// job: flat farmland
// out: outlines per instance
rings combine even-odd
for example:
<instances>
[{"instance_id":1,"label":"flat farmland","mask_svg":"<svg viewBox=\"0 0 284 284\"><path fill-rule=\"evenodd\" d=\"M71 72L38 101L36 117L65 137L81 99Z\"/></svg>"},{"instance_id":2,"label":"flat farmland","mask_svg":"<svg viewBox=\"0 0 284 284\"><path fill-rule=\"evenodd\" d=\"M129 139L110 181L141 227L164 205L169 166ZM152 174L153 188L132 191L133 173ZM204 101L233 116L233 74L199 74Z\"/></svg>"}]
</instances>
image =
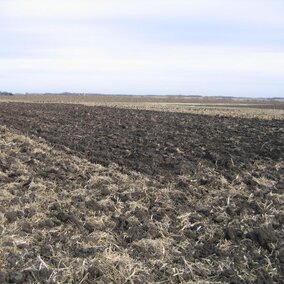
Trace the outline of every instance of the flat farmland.
<instances>
[{"instance_id":1,"label":"flat farmland","mask_svg":"<svg viewBox=\"0 0 284 284\"><path fill-rule=\"evenodd\" d=\"M176 176L190 174L194 172L198 163L202 161L216 169L230 178L234 179L240 168L249 168L257 160L282 160L284 151L283 120L275 120L271 121L186 114L102 107L61 104L32 104L2 103L0 107L0 123L16 129L29 136L34 135L45 139L59 149L69 148L71 152L76 154L93 162L105 165L112 163L159 178L170 178L174 181Z\"/></svg>"},{"instance_id":2,"label":"flat farmland","mask_svg":"<svg viewBox=\"0 0 284 284\"><path fill-rule=\"evenodd\" d=\"M282 117L283 103L222 103L207 102L206 109L214 108L215 114L206 115L173 109L180 106L180 101L162 101L158 107L147 102L119 102L98 105L82 102L55 103L51 101L32 103L28 101L24 103L2 101L0 105L1 143L0 182L2 196L0 200L2 224L0 228L0 277L3 283L65 282L78 283L187 283L193 282L269 283L284 281L284 232L283 228L284 154L284 123ZM219 108L224 108L230 112L238 109L264 111L265 115L257 117L242 115L222 115ZM189 107L184 101L182 109ZM169 111L165 109L170 102ZM196 102L196 107L203 107Z\"/></svg>"},{"instance_id":3,"label":"flat farmland","mask_svg":"<svg viewBox=\"0 0 284 284\"><path fill-rule=\"evenodd\" d=\"M136 96L88 95L75 96L57 95L18 95L16 96L0 96L0 102L14 102L37 103L53 103L76 104L81 104L91 106L104 106L116 108L131 109L150 110L164 112L186 113L206 115L217 116L250 118L269 119L284 119L284 99L274 100L240 99L201 97L164 96Z\"/></svg>"}]
</instances>

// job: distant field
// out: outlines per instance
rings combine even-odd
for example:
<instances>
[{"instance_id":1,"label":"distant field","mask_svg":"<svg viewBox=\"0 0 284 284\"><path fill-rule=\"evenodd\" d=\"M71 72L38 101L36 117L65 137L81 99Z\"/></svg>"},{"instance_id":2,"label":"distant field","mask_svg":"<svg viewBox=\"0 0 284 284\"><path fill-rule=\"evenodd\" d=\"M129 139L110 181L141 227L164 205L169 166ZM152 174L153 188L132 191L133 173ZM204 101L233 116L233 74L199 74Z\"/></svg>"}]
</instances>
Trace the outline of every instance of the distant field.
<instances>
[{"instance_id":1,"label":"distant field","mask_svg":"<svg viewBox=\"0 0 284 284\"><path fill-rule=\"evenodd\" d=\"M22 102L45 103L57 103L80 104L99 106L106 106L118 108L143 109L148 110L179 112L196 114L213 115L254 118L255 117L262 119L284 119L284 100L271 100L235 99L230 99L200 98L161 96L60 96L24 96L0 97L0 101Z\"/></svg>"},{"instance_id":2,"label":"distant field","mask_svg":"<svg viewBox=\"0 0 284 284\"><path fill-rule=\"evenodd\" d=\"M159 97L42 97L2 97L0 104L0 283L282 283L284 279L284 208L284 143L283 102L265 101L225 101Z\"/></svg>"}]
</instances>

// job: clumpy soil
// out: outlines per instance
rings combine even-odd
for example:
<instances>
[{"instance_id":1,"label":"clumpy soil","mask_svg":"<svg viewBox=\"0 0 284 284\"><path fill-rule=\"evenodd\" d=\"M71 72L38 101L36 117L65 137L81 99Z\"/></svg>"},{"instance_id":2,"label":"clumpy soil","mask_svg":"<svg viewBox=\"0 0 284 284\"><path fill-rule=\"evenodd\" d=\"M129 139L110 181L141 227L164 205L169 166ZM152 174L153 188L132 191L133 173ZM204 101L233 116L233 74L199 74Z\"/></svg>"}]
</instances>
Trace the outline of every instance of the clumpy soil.
<instances>
[{"instance_id":1,"label":"clumpy soil","mask_svg":"<svg viewBox=\"0 0 284 284\"><path fill-rule=\"evenodd\" d=\"M70 105L0 103L0 230L0 283L190 283L195 282L220 283L282 283L284 279L284 235L283 220L284 164L283 160L284 140L283 121L197 116L193 115Z\"/></svg>"},{"instance_id":2,"label":"clumpy soil","mask_svg":"<svg viewBox=\"0 0 284 284\"><path fill-rule=\"evenodd\" d=\"M192 174L200 161L204 162L232 181L239 172L250 168L251 165L260 160L265 161L282 161L284 154L284 129L283 120L274 120L270 121L253 119L217 117L186 114L100 107L93 107L78 105L1 103L0 108L0 123L16 129L27 135L34 135L45 139L57 148L62 149L68 148L74 153L93 162L105 165L116 163L123 168L131 169L160 179L173 180L178 175Z\"/></svg>"}]
</instances>

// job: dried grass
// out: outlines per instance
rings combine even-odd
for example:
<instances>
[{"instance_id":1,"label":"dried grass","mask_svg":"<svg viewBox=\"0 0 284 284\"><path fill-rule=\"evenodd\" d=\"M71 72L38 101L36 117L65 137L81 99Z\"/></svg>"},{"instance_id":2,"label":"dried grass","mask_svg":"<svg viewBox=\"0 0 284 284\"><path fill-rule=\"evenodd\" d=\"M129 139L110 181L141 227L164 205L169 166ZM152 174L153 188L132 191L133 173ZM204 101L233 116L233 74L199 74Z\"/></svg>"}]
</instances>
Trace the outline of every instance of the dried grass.
<instances>
[{"instance_id":1,"label":"dried grass","mask_svg":"<svg viewBox=\"0 0 284 284\"><path fill-rule=\"evenodd\" d=\"M0 128L0 283L27 283L218 283L231 281L240 282L252 282L263 279L274 281L281 278L281 260L283 256L283 222L283 193L274 180L264 175L268 166L273 167L276 171L284 168L283 162L276 165L258 164L255 170L257 178L250 177L255 183L253 187L244 184L244 177L250 173L242 173L238 179L231 181L201 163L192 176L181 176L177 178L184 186L178 187L171 184L162 186L136 172L120 173L114 164L107 167L100 166L61 151L57 151L41 140L37 141L15 133L4 127ZM274 238L265 237L264 243L249 236L253 232L259 234L268 230ZM200 175L212 181L205 185L199 183Z\"/></svg>"}]
</instances>

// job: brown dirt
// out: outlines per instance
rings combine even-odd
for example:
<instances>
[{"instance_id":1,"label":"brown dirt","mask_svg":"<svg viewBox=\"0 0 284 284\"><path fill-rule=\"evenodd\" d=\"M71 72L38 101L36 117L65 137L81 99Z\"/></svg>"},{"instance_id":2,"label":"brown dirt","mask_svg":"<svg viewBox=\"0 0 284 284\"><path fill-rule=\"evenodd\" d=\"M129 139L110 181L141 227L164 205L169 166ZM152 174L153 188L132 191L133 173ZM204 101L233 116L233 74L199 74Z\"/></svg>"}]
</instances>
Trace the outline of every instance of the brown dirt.
<instances>
[{"instance_id":1,"label":"brown dirt","mask_svg":"<svg viewBox=\"0 0 284 284\"><path fill-rule=\"evenodd\" d=\"M92 106L104 106L116 108L130 109L151 110L165 112L189 113L193 114L230 117L256 118L268 120L275 119L284 119L284 100L267 100L245 99L233 99L205 97L201 97L197 98L193 97L171 96L123 96L101 95L92 96L88 95L84 96L74 95L75 96L57 95L18 95L14 96L0 96L0 102L14 102L37 103L55 103L76 104L80 104Z\"/></svg>"},{"instance_id":2,"label":"brown dirt","mask_svg":"<svg viewBox=\"0 0 284 284\"><path fill-rule=\"evenodd\" d=\"M107 165L113 162L119 164L123 168L135 170L160 179L173 180L178 175L184 175L193 174L200 161L213 168L231 181L242 171L251 169L254 163L259 160L267 162L284 160L284 129L282 120L274 120L270 121L251 119L218 117L173 113L165 113L150 111L118 109L103 107L90 107L79 105L49 104L33 104L1 103L0 108L0 122L18 130L28 135L40 136L58 148L69 149L73 153L96 163Z\"/></svg>"},{"instance_id":3,"label":"brown dirt","mask_svg":"<svg viewBox=\"0 0 284 284\"><path fill-rule=\"evenodd\" d=\"M0 127L0 138L0 283L157 283L220 282L243 283L271 283L284 281L284 244L283 211L284 173L283 150L284 136L283 121L199 116L184 114L66 105L5 104L0 103L0 123L9 127Z\"/></svg>"},{"instance_id":4,"label":"brown dirt","mask_svg":"<svg viewBox=\"0 0 284 284\"><path fill-rule=\"evenodd\" d=\"M24 95L4 96L0 96L0 101L23 102L37 102L42 103L46 102L55 103L91 103L110 103L139 104L143 103L180 104L205 104L218 105L251 106L262 106L266 108L273 107L277 106L283 109L284 107L284 99L274 100L248 99L242 98L233 99L227 98L205 97L197 97L175 96L161 96L163 95L155 96L121 95L47 95L42 95L38 94L36 95Z\"/></svg>"}]
</instances>

